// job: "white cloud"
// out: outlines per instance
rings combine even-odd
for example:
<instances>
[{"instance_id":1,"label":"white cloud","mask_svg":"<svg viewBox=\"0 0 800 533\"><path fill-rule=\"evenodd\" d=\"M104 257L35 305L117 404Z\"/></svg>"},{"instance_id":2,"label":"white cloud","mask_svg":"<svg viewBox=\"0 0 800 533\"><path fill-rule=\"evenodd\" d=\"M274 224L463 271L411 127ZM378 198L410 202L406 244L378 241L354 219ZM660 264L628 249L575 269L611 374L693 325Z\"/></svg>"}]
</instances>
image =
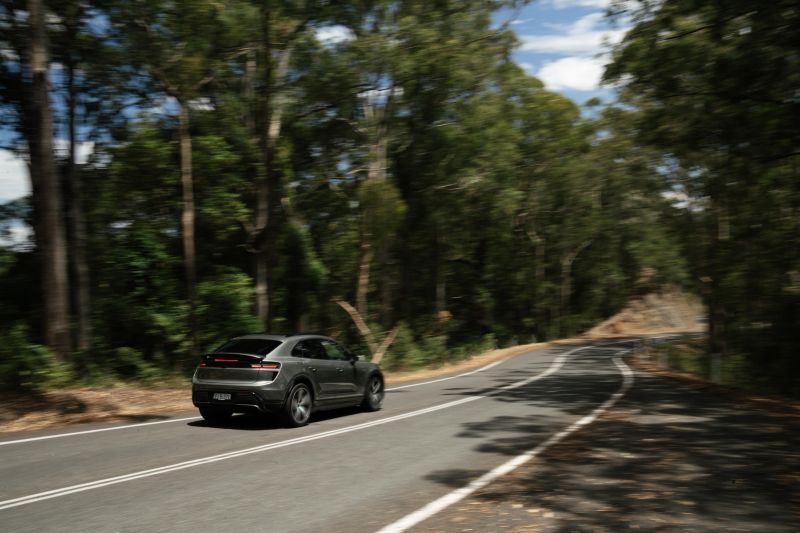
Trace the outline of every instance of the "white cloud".
<instances>
[{"instance_id":1,"label":"white cloud","mask_svg":"<svg viewBox=\"0 0 800 533\"><path fill-rule=\"evenodd\" d=\"M4 201L18 198L30 194L30 184L28 171L26 162L11 151L5 150L0 150L0 201Z\"/></svg>"},{"instance_id":2,"label":"white cloud","mask_svg":"<svg viewBox=\"0 0 800 533\"><path fill-rule=\"evenodd\" d=\"M76 149L76 163L80 165L86 164L89 158L94 152L94 142L78 142ZM63 158L68 158L69 142L67 139L54 139L54 148L58 157Z\"/></svg>"},{"instance_id":3,"label":"white cloud","mask_svg":"<svg viewBox=\"0 0 800 533\"><path fill-rule=\"evenodd\" d=\"M604 9L610 6L612 0L550 0L548 3L557 9L562 9L576 7L587 7L602 8Z\"/></svg>"},{"instance_id":4,"label":"white cloud","mask_svg":"<svg viewBox=\"0 0 800 533\"><path fill-rule=\"evenodd\" d=\"M4 235L0 233L0 246L5 247L9 247L18 251L30 250L32 247L31 239L33 238L33 231L31 227L21 222L16 222L8 228L8 233Z\"/></svg>"},{"instance_id":5,"label":"white cloud","mask_svg":"<svg viewBox=\"0 0 800 533\"><path fill-rule=\"evenodd\" d=\"M25 241L29 239L33 236L33 231L31 227L25 224L18 224L20 225L15 225L10 228L10 236L12 241L16 242L20 242Z\"/></svg>"},{"instance_id":6,"label":"white cloud","mask_svg":"<svg viewBox=\"0 0 800 533\"><path fill-rule=\"evenodd\" d=\"M531 64L526 62L517 62L518 66L524 70L527 71L531 71L534 69L534 65Z\"/></svg>"},{"instance_id":7,"label":"white cloud","mask_svg":"<svg viewBox=\"0 0 800 533\"><path fill-rule=\"evenodd\" d=\"M12 151L0 149L0 202L16 199L31 194L29 172L26 161ZM76 149L76 163L85 165L94 151L95 142L80 142ZM54 148L58 157L68 157L68 141L64 139L54 139Z\"/></svg>"},{"instance_id":8,"label":"white cloud","mask_svg":"<svg viewBox=\"0 0 800 533\"><path fill-rule=\"evenodd\" d=\"M316 33L316 37L323 45L334 45L353 38L352 32L344 26L338 25L332 25L330 26L325 26L317 29Z\"/></svg>"},{"instance_id":9,"label":"white cloud","mask_svg":"<svg viewBox=\"0 0 800 533\"><path fill-rule=\"evenodd\" d=\"M624 36L628 29L617 29L613 30L598 28L604 17L603 13L595 12L587 15L579 19L567 28L565 33L544 35L522 35L520 38L522 42L520 49L524 51L543 53L574 54L596 54L602 52L604 43L617 44Z\"/></svg>"},{"instance_id":10,"label":"white cloud","mask_svg":"<svg viewBox=\"0 0 800 533\"><path fill-rule=\"evenodd\" d=\"M543 81L548 89L557 91L562 90L573 90L586 91L598 89L604 70L605 60L598 58L574 57L568 57L547 63L535 74Z\"/></svg>"}]
</instances>

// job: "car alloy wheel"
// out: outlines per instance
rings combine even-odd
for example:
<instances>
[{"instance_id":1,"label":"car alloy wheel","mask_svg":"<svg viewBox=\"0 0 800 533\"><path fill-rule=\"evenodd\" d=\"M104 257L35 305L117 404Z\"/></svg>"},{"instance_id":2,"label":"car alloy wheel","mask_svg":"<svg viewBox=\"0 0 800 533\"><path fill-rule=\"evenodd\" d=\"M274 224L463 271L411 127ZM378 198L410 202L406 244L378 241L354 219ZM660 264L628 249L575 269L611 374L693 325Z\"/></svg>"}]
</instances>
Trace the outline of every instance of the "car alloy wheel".
<instances>
[{"instance_id":1,"label":"car alloy wheel","mask_svg":"<svg viewBox=\"0 0 800 533\"><path fill-rule=\"evenodd\" d=\"M307 424L311 414L312 404L312 397L309 389L305 384L299 383L292 390L289 397L286 408L287 420L291 426L298 427Z\"/></svg>"},{"instance_id":2,"label":"car alloy wheel","mask_svg":"<svg viewBox=\"0 0 800 533\"><path fill-rule=\"evenodd\" d=\"M380 410L384 396L384 388L383 383L379 376L374 375L370 377L368 382L363 405L366 410L371 411Z\"/></svg>"}]
</instances>

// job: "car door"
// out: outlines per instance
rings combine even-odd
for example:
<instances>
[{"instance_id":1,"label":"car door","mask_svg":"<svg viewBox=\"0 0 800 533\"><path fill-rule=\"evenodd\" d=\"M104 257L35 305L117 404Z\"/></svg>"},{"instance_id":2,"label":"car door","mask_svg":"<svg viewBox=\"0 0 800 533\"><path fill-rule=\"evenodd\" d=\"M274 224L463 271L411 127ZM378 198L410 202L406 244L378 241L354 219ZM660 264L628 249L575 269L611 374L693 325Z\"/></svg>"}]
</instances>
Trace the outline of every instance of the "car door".
<instances>
[{"instance_id":1,"label":"car door","mask_svg":"<svg viewBox=\"0 0 800 533\"><path fill-rule=\"evenodd\" d=\"M319 339L308 339L298 343L293 352L303 352L303 357L307 357L306 366L315 381L315 387L318 399L323 403L329 403L333 400L340 394L337 390L337 383L340 379L339 375L342 370L337 360L333 360L328 356L328 352L322 345Z\"/></svg>"},{"instance_id":2,"label":"car door","mask_svg":"<svg viewBox=\"0 0 800 533\"><path fill-rule=\"evenodd\" d=\"M321 339L320 343L332 368L335 372L332 377L333 381L332 386L332 392L336 397L344 398L357 396L357 371L348 352L342 347L335 342L329 339Z\"/></svg>"}]
</instances>

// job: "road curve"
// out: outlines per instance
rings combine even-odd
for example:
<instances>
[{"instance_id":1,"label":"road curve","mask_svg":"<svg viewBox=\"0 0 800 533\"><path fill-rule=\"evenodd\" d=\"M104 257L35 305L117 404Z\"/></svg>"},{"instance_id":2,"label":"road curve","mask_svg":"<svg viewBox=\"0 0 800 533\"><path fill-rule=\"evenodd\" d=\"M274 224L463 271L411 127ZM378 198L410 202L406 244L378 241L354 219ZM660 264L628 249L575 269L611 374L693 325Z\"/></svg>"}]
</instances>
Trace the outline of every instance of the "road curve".
<instances>
[{"instance_id":1,"label":"road curve","mask_svg":"<svg viewBox=\"0 0 800 533\"><path fill-rule=\"evenodd\" d=\"M399 532L420 522L401 521L451 493L453 486L464 486L541 445L555 445L565 430L575 431L591 421L592 414L625 391L626 377L615 357L631 348L632 343L618 341L548 348L526 353L479 372L388 391L384 409L373 414L350 410L319 414L306 428L287 429L255 417L236 416L226 427L213 427L185 413L172 422L88 433L69 430L16 434L0 440L0 531L170 531L225 530L374 532L388 526ZM93 425L89 430L105 430L115 426ZM38 438L69 433L62 438Z\"/></svg>"}]
</instances>

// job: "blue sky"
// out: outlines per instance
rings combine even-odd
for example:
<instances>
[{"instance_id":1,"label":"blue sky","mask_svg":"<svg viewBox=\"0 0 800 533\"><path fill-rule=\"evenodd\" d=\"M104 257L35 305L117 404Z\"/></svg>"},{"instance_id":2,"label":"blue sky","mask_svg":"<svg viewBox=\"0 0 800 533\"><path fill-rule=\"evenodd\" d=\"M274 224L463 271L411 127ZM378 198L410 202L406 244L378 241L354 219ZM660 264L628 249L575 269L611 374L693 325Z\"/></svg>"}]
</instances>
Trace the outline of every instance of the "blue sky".
<instances>
[{"instance_id":1,"label":"blue sky","mask_svg":"<svg viewBox=\"0 0 800 533\"><path fill-rule=\"evenodd\" d=\"M580 104L592 97L596 96L607 102L614 99L613 90L599 86L600 80L607 57L608 48L605 43L615 44L624 36L625 28L613 26L604 16L611 0L537 0L513 13L509 12L503 13L506 19L513 17L512 27L519 37L520 47L514 54L514 59L528 73L541 79L548 89L564 94Z\"/></svg>"},{"instance_id":2,"label":"blue sky","mask_svg":"<svg viewBox=\"0 0 800 533\"><path fill-rule=\"evenodd\" d=\"M498 23L512 19L511 26L519 37L520 47L514 54L514 60L528 73L541 79L548 89L564 94L580 105L596 95L606 102L614 100L613 90L598 86L605 61L603 54L607 51L603 40L615 43L624 35L625 28L614 28L603 16L611 0L536 0L519 10L502 12L496 18ZM0 149L0 203L29 194L30 187L25 163L8 151ZM87 143L82 148L79 159L85 160L92 146ZM334 31L330 38L334 40L341 37ZM57 140L55 144L63 146L64 142Z\"/></svg>"}]
</instances>

